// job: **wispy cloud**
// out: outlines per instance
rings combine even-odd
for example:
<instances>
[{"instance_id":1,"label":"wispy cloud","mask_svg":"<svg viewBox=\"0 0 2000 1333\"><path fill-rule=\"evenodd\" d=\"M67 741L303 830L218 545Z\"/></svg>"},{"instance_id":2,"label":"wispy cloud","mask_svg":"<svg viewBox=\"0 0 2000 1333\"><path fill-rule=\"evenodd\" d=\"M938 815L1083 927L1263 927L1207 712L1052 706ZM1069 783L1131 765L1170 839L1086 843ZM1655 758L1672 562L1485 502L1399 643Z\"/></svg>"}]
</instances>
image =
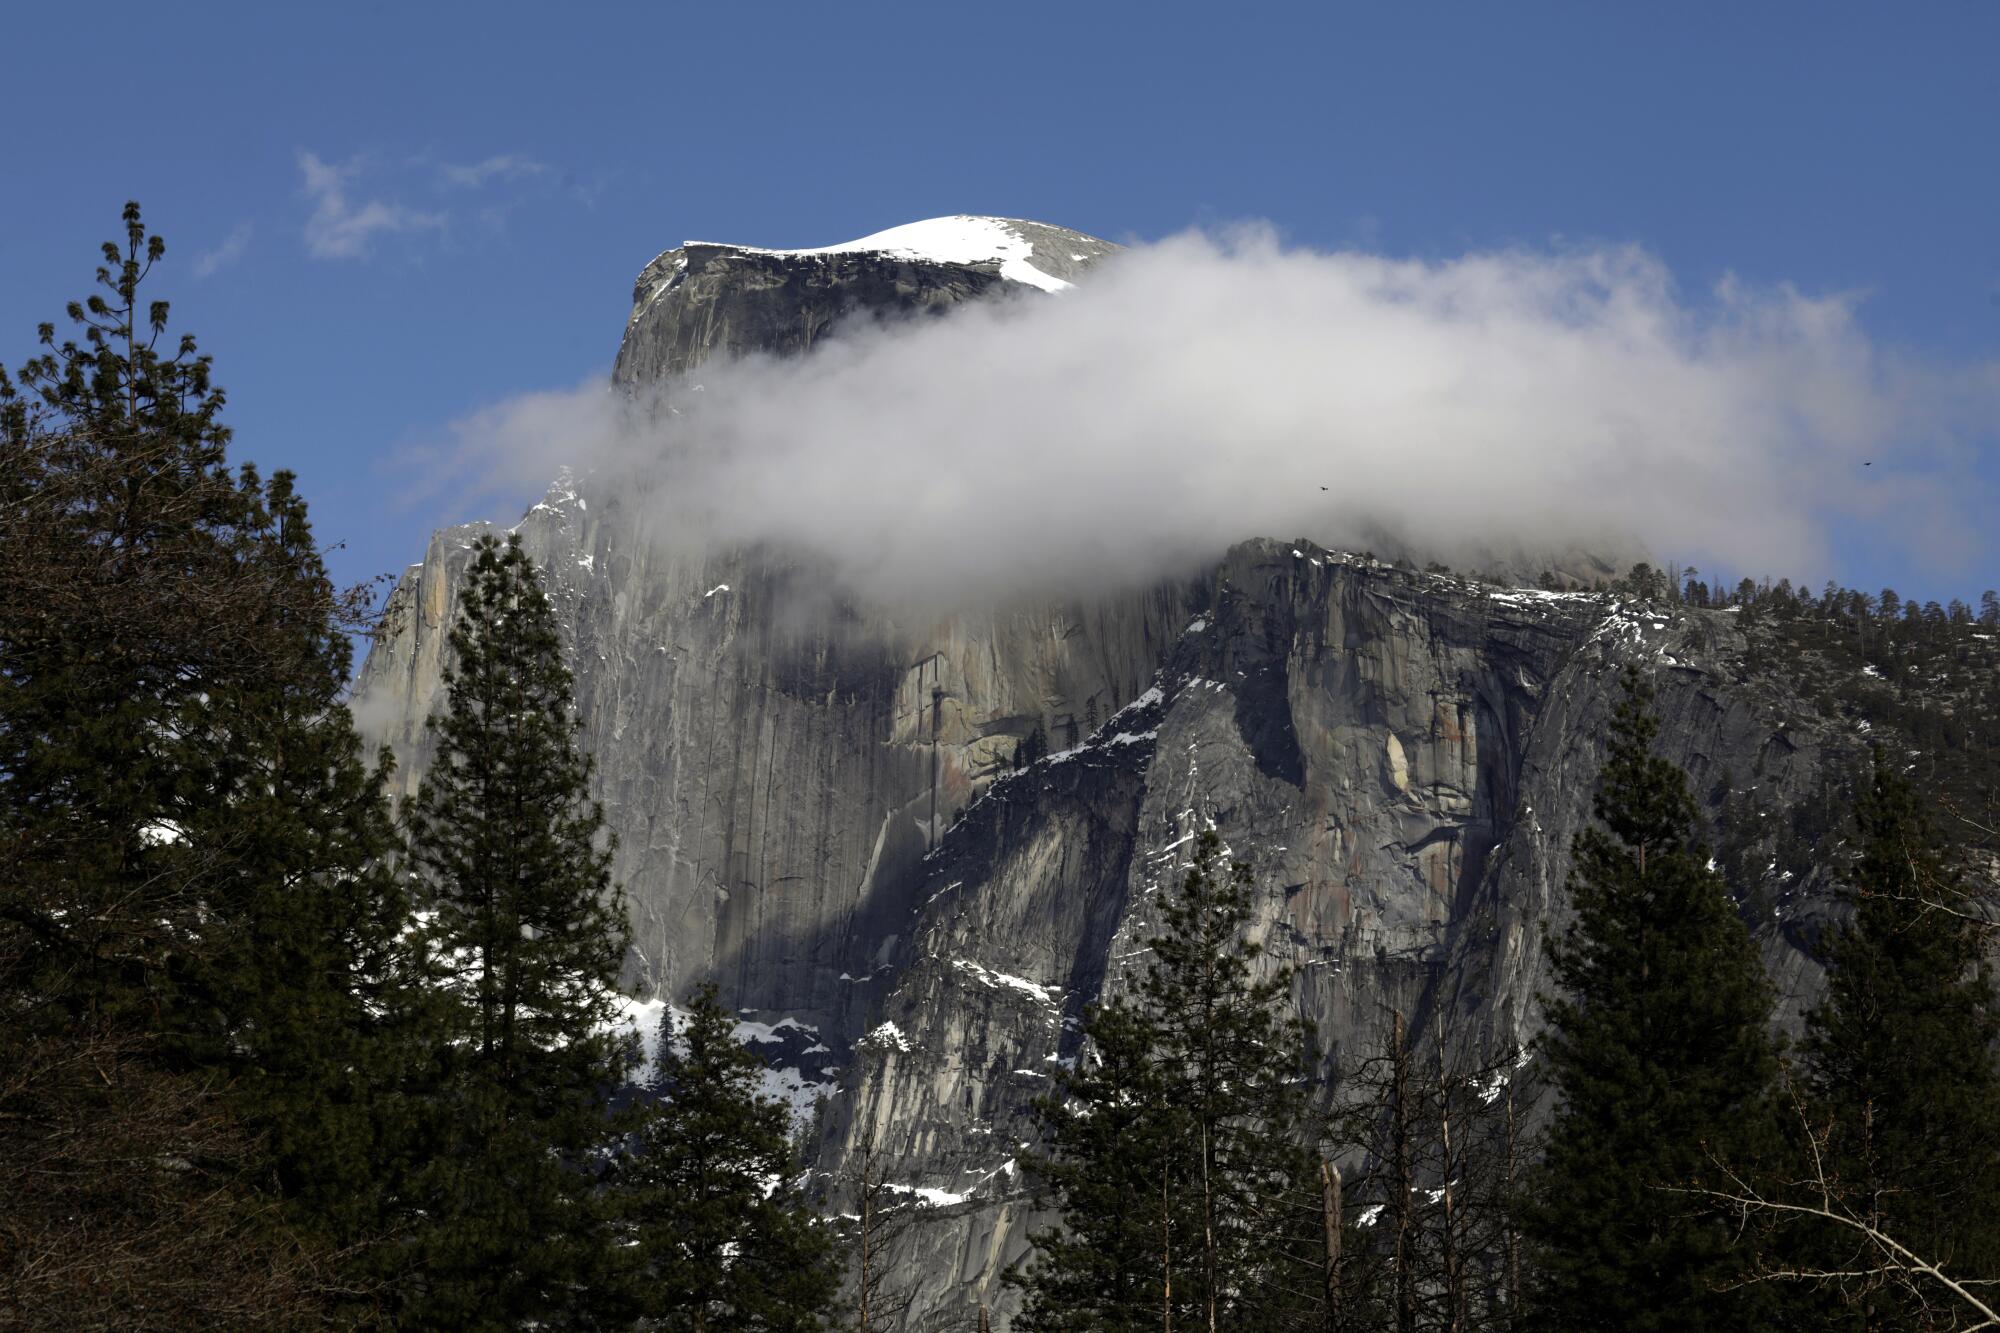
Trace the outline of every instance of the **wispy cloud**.
<instances>
[{"instance_id":1,"label":"wispy cloud","mask_svg":"<svg viewBox=\"0 0 2000 1333\"><path fill-rule=\"evenodd\" d=\"M494 181L510 181L535 177L545 174L548 169L545 165L522 155L509 153L492 156L480 162L467 165L444 164L440 169L442 184L448 187L463 188L477 188Z\"/></svg>"},{"instance_id":2,"label":"wispy cloud","mask_svg":"<svg viewBox=\"0 0 2000 1333\"><path fill-rule=\"evenodd\" d=\"M312 153L301 151L297 161L303 175L303 191L314 207L304 227L304 238L309 255L319 259L345 259L366 258L377 236L396 233L442 229L446 222L445 214L415 210L389 200L375 199L357 202L350 197L349 187L362 168L359 159L342 164L327 163Z\"/></svg>"},{"instance_id":3,"label":"wispy cloud","mask_svg":"<svg viewBox=\"0 0 2000 1333\"><path fill-rule=\"evenodd\" d=\"M1950 569L1979 553L1982 492L1963 471L1965 446L1993 447L2000 381L1963 366L1908 362L1869 338L1848 300L1728 283L1714 293L1682 292L1657 258L1629 249L1478 253L1432 263L1287 249L1254 230L1133 247L1060 296L961 306L949 318L883 326L858 320L802 358L705 364L699 386L669 382L656 403L597 386L518 398L459 423L457 474L467 485L514 483L532 495L561 462L597 468L636 503L660 506L663 532L696 529L813 552L855 590L956 604L985 595L1139 584L1195 567L1241 537L1266 535L1443 559L1464 569L1557 556L1576 547L1617 556L1634 540L1652 551L1734 570L1798 575L1860 535Z\"/></svg>"},{"instance_id":4,"label":"wispy cloud","mask_svg":"<svg viewBox=\"0 0 2000 1333\"><path fill-rule=\"evenodd\" d=\"M197 278L205 279L239 259L247 249L254 233L254 225L247 221L238 224L217 246L199 255L194 263L194 273Z\"/></svg>"}]
</instances>

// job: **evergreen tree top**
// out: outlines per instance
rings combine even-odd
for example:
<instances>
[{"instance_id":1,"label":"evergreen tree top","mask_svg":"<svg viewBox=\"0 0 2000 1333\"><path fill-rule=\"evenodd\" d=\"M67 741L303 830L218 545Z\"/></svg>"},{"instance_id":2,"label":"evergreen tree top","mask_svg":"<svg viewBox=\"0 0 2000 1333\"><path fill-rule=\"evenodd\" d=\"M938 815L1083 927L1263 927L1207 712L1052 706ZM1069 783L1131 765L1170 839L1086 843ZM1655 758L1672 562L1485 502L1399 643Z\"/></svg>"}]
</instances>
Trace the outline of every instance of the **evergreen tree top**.
<instances>
[{"instance_id":1,"label":"evergreen tree top","mask_svg":"<svg viewBox=\"0 0 2000 1333\"><path fill-rule=\"evenodd\" d=\"M1688 850L1696 823L1696 808L1683 771L1654 752L1661 722L1652 709L1654 691L1633 666L1624 672L1624 693L1613 714L1607 760L1593 806L1595 817L1643 863L1649 851Z\"/></svg>"},{"instance_id":2,"label":"evergreen tree top","mask_svg":"<svg viewBox=\"0 0 2000 1333\"><path fill-rule=\"evenodd\" d=\"M405 805L414 893L431 914L418 934L421 966L439 1011L431 1027L433 1065L448 1119L433 1128L439 1145L417 1172L429 1291L408 1322L420 1327L591 1326L621 1300L617 1282L596 1270L618 1264L596 1170L625 1132L608 1104L631 1068L631 1043L617 1032L616 984L629 931L622 895L613 882L601 808L590 794L590 763L578 750L570 680L552 611L521 543L488 536L480 541L462 593L443 711L432 720L439 749L414 798Z\"/></svg>"},{"instance_id":3,"label":"evergreen tree top","mask_svg":"<svg viewBox=\"0 0 2000 1333\"><path fill-rule=\"evenodd\" d=\"M164 435L197 447L200 462L218 467L231 432L218 420L226 397L211 381L211 358L198 352L194 336L183 333L167 353L159 347L169 322L170 303L155 299L141 311L140 288L166 250L162 238L147 231L136 200L124 206L124 243L105 241L95 280L104 291L67 304L67 317L82 330L82 344L71 338L58 343L54 323L40 324L37 337L46 351L22 365L18 379L41 410L78 429L102 436ZM17 440L26 434L31 418L30 405L0 367L0 434Z\"/></svg>"},{"instance_id":4,"label":"evergreen tree top","mask_svg":"<svg viewBox=\"0 0 2000 1333\"><path fill-rule=\"evenodd\" d=\"M1576 916L1549 948L1562 993L1549 998L1545 1044L1551 1079L1561 1098L1523 1218L1539 1255L1541 1305L1549 1328L1766 1330L1768 1289L1740 1282L1752 1259L1727 1217L1692 1202L1686 1191L1719 1170L1754 1170L1775 1142L1777 1122L1769 1097L1775 1062L1768 1031L1771 991L1735 903L1696 847L1695 810L1683 771L1651 751L1659 727L1644 680L1628 669L1596 804L1598 824L1578 834L1568 887Z\"/></svg>"},{"instance_id":5,"label":"evergreen tree top","mask_svg":"<svg viewBox=\"0 0 2000 1333\"><path fill-rule=\"evenodd\" d=\"M35 1165L0 1162L0 1175L61 1213L60 1266L110 1294L127 1322L201 1323L147 1305L184 1280L228 1285L187 1269L218 1263L247 1290L223 1294L213 1311L257 1309L255 1255L304 1238L325 1266L312 1280L340 1287L298 1322L335 1322L333 1303L367 1299L368 1283L350 1264L387 1232L393 1152L377 1136L401 1058L382 1037L402 1007L397 977L405 916L387 800L344 707L351 601L335 595L292 477L225 468L222 398L190 336L162 352L168 304L141 305L141 289L166 249L127 205L125 245L106 245L98 295L68 307L83 334L59 345L48 323L18 385L0 371L0 832L0 1004L13 1018L0 1066L24 1069L31 1111L14 1099L0 1114ZM99 1165L80 1178L49 1170L48 1146L88 1123ZM150 1237L192 1225L235 1246L159 1249ZM59 1069L85 1053L92 1073L72 1103ZM173 1089L171 1103L144 1111L124 1099L138 1086ZM133 1289L131 1274L167 1256L159 1290ZM186 1180L164 1191L153 1163L186 1162ZM129 1207L97 1187L130 1178ZM158 1148L129 1152L117 1139L134 1130ZM0 1216L26 1216L1 1183ZM78 1256L78 1227L99 1237Z\"/></svg>"},{"instance_id":6,"label":"evergreen tree top","mask_svg":"<svg viewBox=\"0 0 2000 1333\"><path fill-rule=\"evenodd\" d=\"M1032 1235L1039 1254L1026 1274L1010 1280L1029 1289L1029 1306L1015 1326L1037 1330L1158 1327L1164 1318L1184 1327L1281 1327L1294 1315L1287 1228L1298 1218L1301 1190L1319 1201L1318 1163L1297 1137L1306 1110L1301 1077L1303 1027L1283 1011L1291 989L1288 973L1254 979L1261 948L1241 936L1252 915L1250 867L1227 859L1219 833L1210 828L1197 834L1184 881L1163 908L1159 930L1147 940L1154 958L1132 993L1101 1004L1087 1013L1085 1056L1057 1075L1055 1093L1036 1102L1049 1151L1027 1161L1040 1198L1062 1212L1061 1225Z\"/></svg>"}]
</instances>

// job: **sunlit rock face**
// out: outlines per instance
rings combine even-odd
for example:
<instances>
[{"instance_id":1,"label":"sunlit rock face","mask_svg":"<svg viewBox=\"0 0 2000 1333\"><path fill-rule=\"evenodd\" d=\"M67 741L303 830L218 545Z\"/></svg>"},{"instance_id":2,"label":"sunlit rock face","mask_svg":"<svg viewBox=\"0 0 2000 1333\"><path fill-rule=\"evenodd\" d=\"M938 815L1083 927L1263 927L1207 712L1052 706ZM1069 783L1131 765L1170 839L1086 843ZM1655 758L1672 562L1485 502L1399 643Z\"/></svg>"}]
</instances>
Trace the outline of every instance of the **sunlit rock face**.
<instances>
[{"instance_id":1,"label":"sunlit rock face","mask_svg":"<svg viewBox=\"0 0 2000 1333\"><path fill-rule=\"evenodd\" d=\"M915 1290L908 1326L944 1326L984 1302L1004 1321L1014 1299L998 1276L1025 1253L1029 1216L1018 1154L1033 1135L1030 1101L1080 1045L1076 1020L1133 965L1195 832L1212 824L1256 874L1256 938L1294 974L1297 1001L1332 1069L1378 1040L1394 1006L1466 1047L1496 1049L1536 1031L1548 924L1562 921L1571 838L1585 824L1623 665L1641 663L1660 692L1665 754L1686 766L1712 812L1726 773L1773 809L1812 795L1859 747L1776 684L1747 679L1732 615L1622 605L1608 594L1510 591L1252 533L1210 569L1133 592L924 615L856 602L801 553L713 543L664 523L630 488L564 475L518 524L569 636L581 721L633 913L632 986L673 997L714 978L799 1107L825 1094L809 1125L816 1167L836 1183L870 1141L925 1219L902 1238L896 1266ZM615 373L627 385L689 374L715 356L801 353L848 320L919 318L1002 291L1058 293L1116 247L1040 223L944 218L817 252L687 243L642 272ZM393 627L364 664L355 709L371 739L395 749L403 790L412 789L430 753L422 722L433 707L474 526L440 531L395 590ZM1745 907L1782 989L1801 997L1817 984L1803 949L1824 901L1811 871L1759 888ZM1017 770L1016 751L1039 731L1051 753Z\"/></svg>"}]
</instances>

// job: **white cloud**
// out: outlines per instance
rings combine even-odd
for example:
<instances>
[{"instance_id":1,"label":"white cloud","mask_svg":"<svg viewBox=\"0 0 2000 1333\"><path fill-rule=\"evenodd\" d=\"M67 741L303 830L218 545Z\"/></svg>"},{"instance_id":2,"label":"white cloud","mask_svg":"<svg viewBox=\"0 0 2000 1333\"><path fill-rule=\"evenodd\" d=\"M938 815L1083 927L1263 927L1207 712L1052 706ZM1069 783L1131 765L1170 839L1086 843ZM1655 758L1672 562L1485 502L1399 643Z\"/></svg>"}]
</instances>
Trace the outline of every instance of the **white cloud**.
<instances>
[{"instance_id":1,"label":"white cloud","mask_svg":"<svg viewBox=\"0 0 2000 1333\"><path fill-rule=\"evenodd\" d=\"M297 154L303 178L303 191L314 207L304 227L304 238L309 255L321 259L366 258L376 237L381 235L443 228L446 220L443 214L417 211L399 204L379 199L356 203L349 198L348 187L362 169L358 160L339 165L327 163L308 151Z\"/></svg>"},{"instance_id":2,"label":"white cloud","mask_svg":"<svg viewBox=\"0 0 2000 1333\"><path fill-rule=\"evenodd\" d=\"M797 359L712 365L655 400L634 402L598 386L518 397L457 424L458 466L486 483L538 488L564 462L611 472L631 503L656 506L661 524L812 551L861 592L926 601L1128 584L1187 569L1251 535L1408 550L1472 564L1486 554L1646 548L1711 567L1796 576L1827 565L1836 535L1862 534L1948 560L1972 548L1977 496L1967 485L1963 445L2000 421L2000 386L1970 374L1903 364L1871 345L1847 301L1725 286L1689 299L1657 260L1635 249L1479 254L1437 263L1283 249L1264 231L1189 236L1128 250L1064 295L984 303L915 324L857 326Z\"/></svg>"},{"instance_id":3,"label":"white cloud","mask_svg":"<svg viewBox=\"0 0 2000 1333\"><path fill-rule=\"evenodd\" d=\"M220 244L198 256L194 265L194 273L197 278L206 278L239 259L247 249L254 232L254 224L245 221L233 228Z\"/></svg>"},{"instance_id":4,"label":"white cloud","mask_svg":"<svg viewBox=\"0 0 2000 1333\"><path fill-rule=\"evenodd\" d=\"M500 154L471 165L444 164L440 169L442 183L449 187L478 188L493 180L506 181L529 178L544 174L548 170L545 165L518 154Z\"/></svg>"}]
</instances>

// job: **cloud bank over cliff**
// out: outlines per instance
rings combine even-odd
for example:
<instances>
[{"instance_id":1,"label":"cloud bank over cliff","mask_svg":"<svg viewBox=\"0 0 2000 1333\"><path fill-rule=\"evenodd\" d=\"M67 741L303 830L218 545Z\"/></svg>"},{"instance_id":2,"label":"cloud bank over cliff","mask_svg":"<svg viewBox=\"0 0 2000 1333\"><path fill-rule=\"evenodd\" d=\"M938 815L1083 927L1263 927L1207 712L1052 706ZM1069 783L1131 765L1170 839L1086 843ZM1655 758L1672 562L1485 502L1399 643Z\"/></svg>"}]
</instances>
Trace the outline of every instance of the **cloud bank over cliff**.
<instances>
[{"instance_id":1,"label":"cloud bank over cliff","mask_svg":"<svg viewBox=\"0 0 2000 1333\"><path fill-rule=\"evenodd\" d=\"M455 424L452 467L499 487L538 487L562 464L610 475L662 510L660 527L688 523L730 540L772 540L803 548L865 593L950 599L1128 583L1179 571L1250 535L1413 549L1461 562L1575 548L1650 551L1745 572L1824 574L1836 535L1857 532L1948 565L1975 548L1970 502L1960 488L1966 449L2000 417L2000 377L1911 366L1874 347L1845 298L1811 298L1789 290L1682 292L1660 262L1634 248L1480 254L1436 263L1287 249L1261 229L1187 235L1124 251L1067 293L974 304L941 319L851 330L798 359L711 365L654 401L633 402L598 385L518 397Z\"/></svg>"}]
</instances>

